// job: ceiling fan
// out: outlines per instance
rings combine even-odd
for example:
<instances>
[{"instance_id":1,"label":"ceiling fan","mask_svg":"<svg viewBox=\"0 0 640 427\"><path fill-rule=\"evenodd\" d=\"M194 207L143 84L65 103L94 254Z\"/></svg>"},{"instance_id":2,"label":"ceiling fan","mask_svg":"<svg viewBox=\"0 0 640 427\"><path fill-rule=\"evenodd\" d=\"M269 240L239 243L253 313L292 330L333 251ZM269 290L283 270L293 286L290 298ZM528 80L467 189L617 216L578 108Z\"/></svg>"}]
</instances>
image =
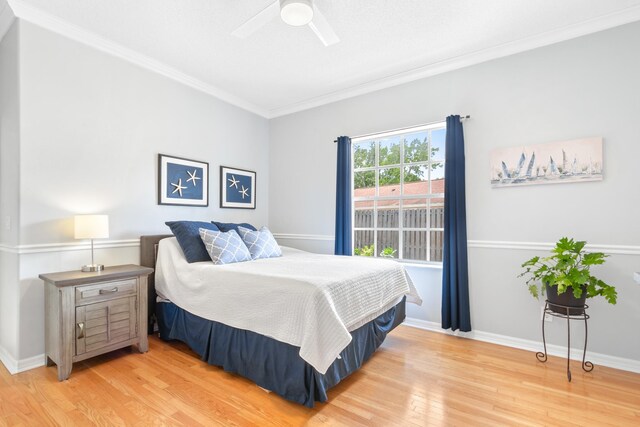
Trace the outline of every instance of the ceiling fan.
<instances>
[{"instance_id":1,"label":"ceiling fan","mask_svg":"<svg viewBox=\"0 0 640 427\"><path fill-rule=\"evenodd\" d=\"M285 23L294 26L299 26L308 25L326 47L339 42L340 40L324 16L315 4L310 0L276 0L260 12L248 20L233 31L232 35L241 38L247 38L267 23L279 15Z\"/></svg>"}]
</instances>

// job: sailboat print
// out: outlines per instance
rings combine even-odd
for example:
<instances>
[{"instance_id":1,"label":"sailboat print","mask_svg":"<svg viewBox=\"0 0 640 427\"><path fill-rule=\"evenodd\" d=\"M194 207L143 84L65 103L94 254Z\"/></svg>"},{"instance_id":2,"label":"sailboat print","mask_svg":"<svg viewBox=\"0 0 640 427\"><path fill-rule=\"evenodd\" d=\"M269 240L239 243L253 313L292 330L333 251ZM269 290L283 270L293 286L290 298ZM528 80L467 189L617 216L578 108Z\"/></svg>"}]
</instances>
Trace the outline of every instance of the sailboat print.
<instances>
[{"instance_id":1,"label":"sailboat print","mask_svg":"<svg viewBox=\"0 0 640 427\"><path fill-rule=\"evenodd\" d=\"M523 152L519 160L518 165L513 175L514 178L518 178L519 176L526 159L524 152Z\"/></svg>"},{"instance_id":2,"label":"sailboat print","mask_svg":"<svg viewBox=\"0 0 640 427\"><path fill-rule=\"evenodd\" d=\"M602 158L602 137L597 137L566 141L515 147L498 148L491 151L491 186L496 187L502 187L516 185L547 184L554 184L568 182L582 182L602 180L603 163Z\"/></svg>"},{"instance_id":3,"label":"sailboat print","mask_svg":"<svg viewBox=\"0 0 640 427\"><path fill-rule=\"evenodd\" d=\"M511 176L506 165L504 161L502 161L502 167L503 179L507 178L511 178Z\"/></svg>"},{"instance_id":4,"label":"sailboat print","mask_svg":"<svg viewBox=\"0 0 640 427\"><path fill-rule=\"evenodd\" d=\"M548 170L548 174L553 176L554 175L558 175L559 173L559 171L557 167L555 162L551 156L550 157L550 158Z\"/></svg>"},{"instance_id":5,"label":"sailboat print","mask_svg":"<svg viewBox=\"0 0 640 427\"><path fill-rule=\"evenodd\" d=\"M532 176L532 171L534 166L535 160L535 152L533 152L531 157L527 168L526 175L527 178L531 178Z\"/></svg>"}]
</instances>

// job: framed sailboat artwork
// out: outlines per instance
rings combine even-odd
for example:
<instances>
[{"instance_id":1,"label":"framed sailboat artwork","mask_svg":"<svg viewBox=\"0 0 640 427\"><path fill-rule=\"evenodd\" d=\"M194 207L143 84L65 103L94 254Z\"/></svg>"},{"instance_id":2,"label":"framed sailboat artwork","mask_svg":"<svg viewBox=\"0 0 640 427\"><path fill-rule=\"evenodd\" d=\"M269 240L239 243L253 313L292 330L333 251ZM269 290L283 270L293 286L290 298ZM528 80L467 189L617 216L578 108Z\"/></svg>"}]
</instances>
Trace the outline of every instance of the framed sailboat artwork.
<instances>
[{"instance_id":1,"label":"framed sailboat artwork","mask_svg":"<svg viewBox=\"0 0 640 427\"><path fill-rule=\"evenodd\" d=\"M603 137L598 137L580 139L524 146L503 148L493 150L490 155L491 187L507 187L525 185L599 181L603 179Z\"/></svg>"}]
</instances>

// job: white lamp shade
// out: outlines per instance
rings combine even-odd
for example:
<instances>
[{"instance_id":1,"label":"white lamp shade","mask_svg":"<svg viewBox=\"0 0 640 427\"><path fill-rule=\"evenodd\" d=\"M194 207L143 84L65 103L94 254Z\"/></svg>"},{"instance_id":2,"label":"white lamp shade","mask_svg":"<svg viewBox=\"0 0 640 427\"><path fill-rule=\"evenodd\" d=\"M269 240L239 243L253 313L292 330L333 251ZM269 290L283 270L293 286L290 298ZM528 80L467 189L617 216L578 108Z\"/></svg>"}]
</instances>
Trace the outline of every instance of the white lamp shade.
<instances>
[{"instance_id":1,"label":"white lamp shade","mask_svg":"<svg viewBox=\"0 0 640 427\"><path fill-rule=\"evenodd\" d=\"M74 220L75 230L74 235L76 239L88 239L109 238L109 226L108 215L75 215Z\"/></svg>"},{"instance_id":2,"label":"white lamp shade","mask_svg":"<svg viewBox=\"0 0 640 427\"><path fill-rule=\"evenodd\" d=\"M292 26L300 26L308 24L313 19L313 8L311 0L280 0L281 12L281 17L284 22Z\"/></svg>"}]
</instances>

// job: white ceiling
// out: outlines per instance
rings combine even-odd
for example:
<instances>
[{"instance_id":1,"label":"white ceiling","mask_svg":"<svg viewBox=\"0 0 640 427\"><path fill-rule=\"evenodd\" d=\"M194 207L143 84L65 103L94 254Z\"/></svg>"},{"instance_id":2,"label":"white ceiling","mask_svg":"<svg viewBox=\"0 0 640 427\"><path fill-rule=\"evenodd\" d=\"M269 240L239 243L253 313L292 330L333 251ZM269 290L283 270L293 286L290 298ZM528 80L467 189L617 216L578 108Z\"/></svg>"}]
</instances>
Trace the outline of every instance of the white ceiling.
<instances>
[{"instance_id":1,"label":"white ceiling","mask_svg":"<svg viewBox=\"0 0 640 427\"><path fill-rule=\"evenodd\" d=\"M7 0L17 16L106 50L185 82L266 117L272 117L494 58L537 47L630 22L640 20L640 0L314 0L342 41L326 48L308 27L291 27L276 18L244 41L230 35L235 28L270 4L274 0Z\"/></svg>"}]
</instances>

